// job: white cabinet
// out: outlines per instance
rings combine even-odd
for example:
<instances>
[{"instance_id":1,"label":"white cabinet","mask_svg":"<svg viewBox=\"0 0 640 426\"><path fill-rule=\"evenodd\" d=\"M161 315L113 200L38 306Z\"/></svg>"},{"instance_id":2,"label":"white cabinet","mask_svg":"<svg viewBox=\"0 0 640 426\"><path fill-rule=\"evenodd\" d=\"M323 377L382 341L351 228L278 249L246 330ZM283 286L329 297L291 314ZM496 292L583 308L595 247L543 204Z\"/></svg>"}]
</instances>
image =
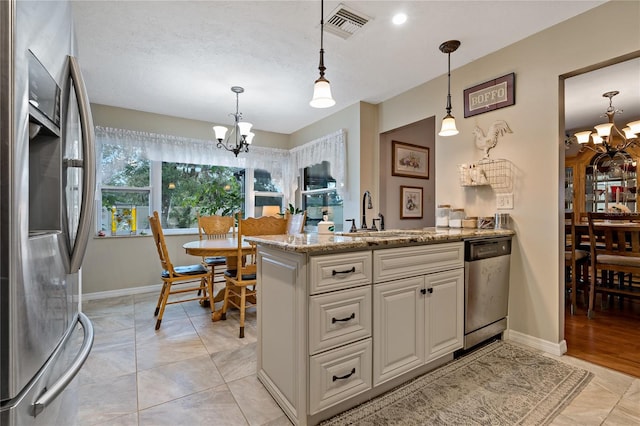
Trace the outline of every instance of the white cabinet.
<instances>
[{"instance_id":1,"label":"white cabinet","mask_svg":"<svg viewBox=\"0 0 640 426\"><path fill-rule=\"evenodd\" d=\"M462 346L463 260L463 242L312 255L258 246L258 347L257 351L258 377L292 422L297 425L313 424L376 396L442 362Z\"/></svg>"},{"instance_id":2,"label":"white cabinet","mask_svg":"<svg viewBox=\"0 0 640 426\"><path fill-rule=\"evenodd\" d=\"M453 352L463 346L463 305L464 277L462 243L451 243L432 246L392 249L376 252L374 256L374 264L378 266L374 275L379 279L388 279L393 276L389 271L397 271L397 275L424 273L421 275L373 284L374 367L373 376L374 386L381 384L442 356ZM411 272L401 266L407 262L408 256L415 258L436 257L437 261L413 264Z\"/></svg>"}]
</instances>

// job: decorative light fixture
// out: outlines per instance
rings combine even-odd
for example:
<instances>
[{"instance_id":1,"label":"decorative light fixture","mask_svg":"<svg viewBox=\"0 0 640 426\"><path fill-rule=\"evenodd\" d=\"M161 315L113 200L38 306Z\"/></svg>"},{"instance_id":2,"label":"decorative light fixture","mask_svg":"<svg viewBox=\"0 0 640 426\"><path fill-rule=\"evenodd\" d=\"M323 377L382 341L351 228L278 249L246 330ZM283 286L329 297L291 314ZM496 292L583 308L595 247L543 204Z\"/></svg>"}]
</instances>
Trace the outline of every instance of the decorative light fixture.
<instances>
[{"instance_id":1,"label":"decorative light fixture","mask_svg":"<svg viewBox=\"0 0 640 426\"><path fill-rule=\"evenodd\" d=\"M586 148L596 152L614 154L627 148L632 145L640 143L640 120L628 123L626 127L621 130L616 126L614 119L615 114L622 111L615 108L612 104L613 97L620 93L617 91L608 91L601 96L609 98L609 106L605 112L609 122L597 125L594 128L597 132L585 131L574 133L575 138L581 145L581 149ZM593 144L588 144L591 139ZM620 141L614 141L614 137Z\"/></svg>"},{"instance_id":2,"label":"decorative light fixture","mask_svg":"<svg viewBox=\"0 0 640 426\"><path fill-rule=\"evenodd\" d=\"M459 46L460 46L461 42L457 40L450 40L443 43L438 47L440 51L448 55L448 87L447 104L446 109L447 113L445 117L443 118L441 130L439 133L440 136L452 136L459 133L456 127L455 118L451 114L452 105L451 104L450 81L450 54L456 51Z\"/></svg>"},{"instance_id":3,"label":"decorative light fixture","mask_svg":"<svg viewBox=\"0 0 640 426\"><path fill-rule=\"evenodd\" d=\"M313 98L310 102L310 106L316 108L326 108L335 105L335 100L333 99L331 94L330 83L324 76L326 68L324 65L323 32L324 27L323 10L323 0L321 0L321 18L320 22L321 34L321 41L319 65L319 78L315 81L314 86Z\"/></svg>"},{"instance_id":4,"label":"decorative light fixture","mask_svg":"<svg viewBox=\"0 0 640 426\"><path fill-rule=\"evenodd\" d=\"M248 152L248 148L255 134L250 131L253 124L242 121L242 113L239 112L239 94L244 92L244 88L237 86L233 86L230 90L236 94L236 112L228 114L234 117L234 127L228 137L224 139L228 129L223 126L213 126L218 148L223 148L233 153L237 157L240 152ZM230 137L234 134L234 138Z\"/></svg>"}]
</instances>

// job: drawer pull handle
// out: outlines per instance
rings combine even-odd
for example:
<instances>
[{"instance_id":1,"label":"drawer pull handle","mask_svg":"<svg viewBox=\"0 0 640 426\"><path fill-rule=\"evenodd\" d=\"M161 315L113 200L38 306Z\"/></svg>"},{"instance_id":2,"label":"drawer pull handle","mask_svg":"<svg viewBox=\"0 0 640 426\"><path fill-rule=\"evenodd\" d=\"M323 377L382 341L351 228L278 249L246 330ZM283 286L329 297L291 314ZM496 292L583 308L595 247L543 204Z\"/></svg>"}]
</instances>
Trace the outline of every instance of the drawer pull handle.
<instances>
[{"instance_id":1,"label":"drawer pull handle","mask_svg":"<svg viewBox=\"0 0 640 426\"><path fill-rule=\"evenodd\" d=\"M433 293L433 288L424 289L424 288L420 290L421 294L423 294L423 295L427 293L427 292L431 294Z\"/></svg>"},{"instance_id":2,"label":"drawer pull handle","mask_svg":"<svg viewBox=\"0 0 640 426\"><path fill-rule=\"evenodd\" d=\"M335 382L337 380L347 379L348 378L355 374L356 370L355 368L352 368L351 372L343 376L341 376L339 377L334 375L332 379Z\"/></svg>"},{"instance_id":3,"label":"drawer pull handle","mask_svg":"<svg viewBox=\"0 0 640 426\"><path fill-rule=\"evenodd\" d=\"M356 270L354 265L351 269L343 271L340 271L332 270L332 276L334 276L338 274L341 274L354 273Z\"/></svg>"},{"instance_id":4,"label":"drawer pull handle","mask_svg":"<svg viewBox=\"0 0 640 426\"><path fill-rule=\"evenodd\" d=\"M334 316L332 319L332 323L341 322L345 322L355 318L355 313L353 313L348 317L340 319L336 319Z\"/></svg>"}]
</instances>

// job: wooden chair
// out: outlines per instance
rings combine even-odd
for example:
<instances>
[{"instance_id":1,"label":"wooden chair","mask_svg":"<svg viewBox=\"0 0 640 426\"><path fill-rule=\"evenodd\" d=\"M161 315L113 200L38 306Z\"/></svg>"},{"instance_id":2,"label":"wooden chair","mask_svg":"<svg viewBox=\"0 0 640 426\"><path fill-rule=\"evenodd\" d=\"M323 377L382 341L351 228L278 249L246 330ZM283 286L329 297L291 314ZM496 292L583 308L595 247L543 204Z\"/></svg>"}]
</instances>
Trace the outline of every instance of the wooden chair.
<instances>
[{"instance_id":1,"label":"wooden chair","mask_svg":"<svg viewBox=\"0 0 640 426\"><path fill-rule=\"evenodd\" d=\"M287 220L281 217L265 216L258 218L252 218L242 219L242 213L238 213L237 217L238 235L237 266L237 270L226 270L225 275L226 284L224 296L224 303L222 309L221 320L226 320L226 313L230 304L234 306L240 310L240 328L239 337L244 339L245 312L247 308L255 305L256 289L256 262L255 249L253 254L243 261L242 242L244 236L271 235L286 234Z\"/></svg>"},{"instance_id":2,"label":"wooden chair","mask_svg":"<svg viewBox=\"0 0 640 426\"><path fill-rule=\"evenodd\" d=\"M293 214L287 211L285 217L287 224L287 228L286 233L291 235L295 234L304 233L304 228L306 217L306 211L301 213Z\"/></svg>"},{"instance_id":3,"label":"wooden chair","mask_svg":"<svg viewBox=\"0 0 640 426\"><path fill-rule=\"evenodd\" d=\"M186 266L174 266L170 260L158 212L154 211L153 216L149 217L150 228L154 238L155 245L157 249L162 269L161 277L163 284L154 314L157 318L155 329L159 330L166 305L184 302L188 301L199 300L203 303L207 300L213 310L212 286L211 275L208 269L201 264L190 265ZM190 298L181 298L174 301L168 301L170 295L190 292L194 292L198 289L198 296ZM173 289L173 285L188 284L188 286L177 289Z\"/></svg>"},{"instance_id":4,"label":"wooden chair","mask_svg":"<svg viewBox=\"0 0 640 426\"><path fill-rule=\"evenodd\" d=\"M201 216L197 213L199 236L200 240L207 239L226 239L231 228L232 237L235 237L234 216L221 216L217 215ZM202 257L203 264L211 268L211 279L214 284L217 277L224 278L224 272L227 268L226 261L226 257L221 256Z\"/></svg>"},{"instance_id":5,"label":"wooden chair","mask_svg":"<svg viewBox=\"0 0 640 426\"><path fill-rule=\"evenodd\" d=\"M578 283L583 284L587 284L588 278L589 252L576 248L580 243L580 236L576 231L574 212L565 212L565 285L569 286L571 304L570 309L571 316L575 314L577 307L577 291Z\"/></svg>"},{"instance_id":6,"label":"wooden chair","mask_svg":"<svg viewBox=\"0 0 640 426\"><path fill-rule=\"evenodd\" d=\"M640 273L640 214L634 213L588 213L589 233L591 247L591 272L588 315L589 319L594 317L594 303L596 290L604 295L612 295L636 297L640 296L640 288L633 283L633 276ZM597 270L602 271L600 285L597 286ZM625 277L629 277L629 283L625 285Z\"/></svg>"}]
</instances>

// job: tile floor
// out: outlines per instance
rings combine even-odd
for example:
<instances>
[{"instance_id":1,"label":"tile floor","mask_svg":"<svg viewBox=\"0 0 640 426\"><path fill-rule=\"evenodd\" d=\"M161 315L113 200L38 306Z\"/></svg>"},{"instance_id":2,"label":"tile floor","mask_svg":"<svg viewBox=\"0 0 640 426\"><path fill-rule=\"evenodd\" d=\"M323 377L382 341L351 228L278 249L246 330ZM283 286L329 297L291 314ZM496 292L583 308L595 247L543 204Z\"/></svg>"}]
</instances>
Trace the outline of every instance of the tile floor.
<instances>
[{"instance_id":1,"label":"tile floor","mask_svg":"<svg viewBox=\"0 0 640 426\"><path fill-rule=\"evenodd\" d=\"M167 306L160 331L156 332L153 314L157 296L154 292L137 295L84 302L83 310L92 319L95 330L95 342L90 356L75 381L78 398L78 425L154 425L291 425L289 421L256 377L256 312L248 312L244 339L238 339L237 311L231 312L227 321L211 323L209 309L201 307L196 301ZM565 356L561 360L591 371L596 375L589 384L554 421L552 425L640 425L640 379L635 378Z\"/></svg>"}]
</instances>

